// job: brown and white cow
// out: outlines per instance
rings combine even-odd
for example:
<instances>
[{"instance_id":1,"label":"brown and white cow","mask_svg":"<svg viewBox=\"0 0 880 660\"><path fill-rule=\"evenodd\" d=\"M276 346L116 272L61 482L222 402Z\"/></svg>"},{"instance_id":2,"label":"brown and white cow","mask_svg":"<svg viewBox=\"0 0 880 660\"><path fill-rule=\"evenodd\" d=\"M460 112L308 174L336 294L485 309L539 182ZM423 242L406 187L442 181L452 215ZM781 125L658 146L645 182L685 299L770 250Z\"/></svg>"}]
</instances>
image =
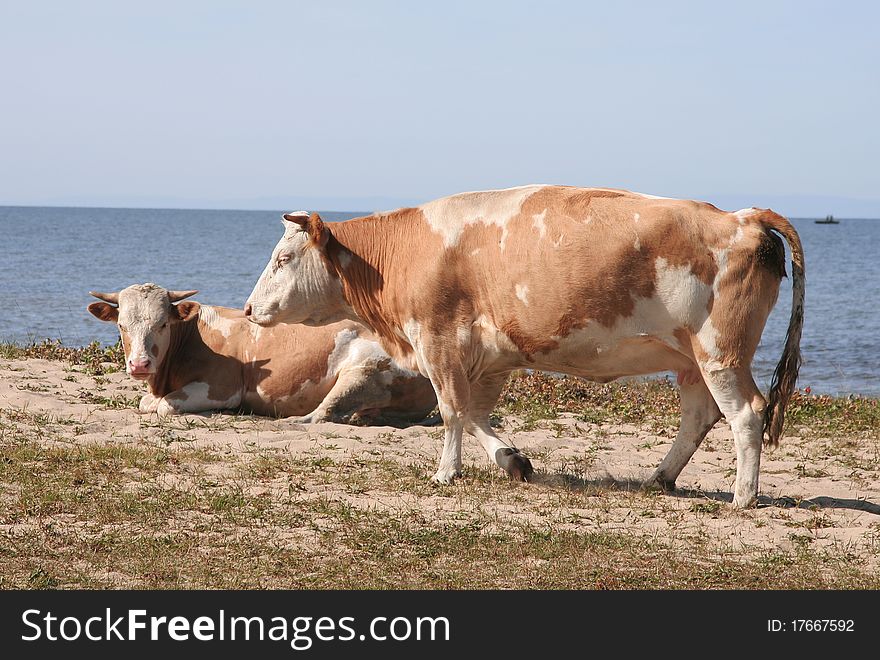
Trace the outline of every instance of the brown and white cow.
<instances>
[{"instance_id":1,"label":"brown and white cow","mask_svg":"<svg viewBox=\"0 0 880 660\"><path fill-rule=\"evenodd\" d=\"M424 418L437 403L430 382L416 372L399 367L364 326L348 321L315 328L287 324L265 329L248 322L241 310L203 305L193 301L177 302L198 292L194 291L170 291L151 283L130 286L117 293L90 293L104 301L91 303L87 309L99 319L117 323L123 343L127 371L133 378L147 382L148 392L141 400L139 410L163 415L221 409L244 409L258 414L282 417L304 415L298 422L347 421L355 414L362 418L377 416L417 420Z\"/></svg>"},{"instance_id":2,"label":"brown and white cow","mask_svg":"<svg viewBox=\"0 0 880 660\"><path fill-rule=\"evenodd\" d=\"M263 327L279 322L326 323L345 318L359 319L375 330L391 353L401 360L410 359L434 384L445 425L445 445L435 479L446 484L461 472L461 431L475 435L491 459L515 478L527 479L533 467L514 446L500 440L489 425L489 416L509 371L524 368L562 372L602 382L622 377L670 370L678 373L683 418L676 441L649 481L669 490L709 430L724 414L733 429L737 459L734 505L743 508L756 502L762 440L776 446L782 432L784 411L793 390L799 366L804 292L804 256L798 234L786 219L769 210L722 211L707 203L663 198L610 189L534 185L503 190L459 194L422 205L327 225L315 214L285 214L286 229L246 305L245 314ZM793 304L786 342L766 401L756 386L749 367L785 272L784 244L776 234L781 234L792 248Z\"/></svg>"}]
</instances>

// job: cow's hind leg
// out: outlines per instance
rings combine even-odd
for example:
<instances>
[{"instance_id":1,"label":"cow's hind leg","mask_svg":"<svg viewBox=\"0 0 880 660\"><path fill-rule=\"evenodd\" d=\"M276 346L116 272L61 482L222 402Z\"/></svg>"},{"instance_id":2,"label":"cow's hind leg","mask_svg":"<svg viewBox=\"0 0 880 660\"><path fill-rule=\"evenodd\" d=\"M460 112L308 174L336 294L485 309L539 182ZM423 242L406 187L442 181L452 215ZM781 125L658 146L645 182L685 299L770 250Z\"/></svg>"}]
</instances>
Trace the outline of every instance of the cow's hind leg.
<instances>
[{"instance_id":1,"label":"cow's hind leg","mask_svg":"<svg viewBox=\"0 0 880 660\"><path fill-rule=\"evenodd\" d=\"M752 506L757 500L763 433L763 418L766 402L755 384L750 371L747 367L723 368L710 370L701 365L705 381L717 404L732 428L737 457L736 483L733 501L737 508L746 508Z\"/></svg>"},{"instance_id":2,"label":"cow's hind leg","mask_svg":"<svg viewBox=\"0 0 880 660\"><path fill-rule=\"evenodd\" d=\"M660 465L645 485L647 486L656 485L668 491L674 490L676 480L703 440L708 432L721 417L720 410L702 377L696 374L697 382L685 383L680 384L680 396L682 415L681 424L675 441Z\"/></svg>"},{"instance_id":3,"label":"cow's hind leg","mask_svg":"<svg viewBox=\"0 0 880 660\"><path fill-rule=\"evenodd\" d=\"M348 423L353 415L361 411L385 408L390 402L390 389L379 381L380 372L371 368L350 367L343 370L339 375L334 385L314 411L304 416L293 419L292 421L302 423L334 422L339 423Z\"/></svg>"},{"instance_id":4,"label":"cow's hind leg","mask_svg":"<svg viewBox=\"0 0 880 660\"><path fill-rule=\"evenodd\" d=\"M533 473L533 468L529 459L514 446L504 442L497 436L491 427L489 419L508 374L504 373L484 377L479 381L471 385L471 404L469 414L465 422L465 430L480 442L491 461L503 469L513 480L528 481Z\"/></svg>"}]
</instances>

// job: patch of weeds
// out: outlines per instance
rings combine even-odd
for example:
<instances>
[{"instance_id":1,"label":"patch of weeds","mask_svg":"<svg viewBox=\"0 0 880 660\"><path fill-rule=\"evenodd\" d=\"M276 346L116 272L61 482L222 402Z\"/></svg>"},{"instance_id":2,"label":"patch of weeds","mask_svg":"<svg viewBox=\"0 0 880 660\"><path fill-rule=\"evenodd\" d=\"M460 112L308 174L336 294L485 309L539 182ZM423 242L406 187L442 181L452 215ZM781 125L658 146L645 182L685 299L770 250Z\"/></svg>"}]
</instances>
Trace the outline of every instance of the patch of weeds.
<instances>
[{"instance_id":1,"label":"patch of weeds","mask_svg":"<svg viewBox=\"0 0 880 660\"><path fill-rule=\"evenodd\" d=\"M697 513L703 513L715 516L722 510L723 506L721 502L713 500L694 502L690 504L690 511Z\"/></svg>"},{"instance_id":2,"label":"patch of weeds","mask_svg":"<svg viewBox=\"0 0 880 660\"><path fill-rule=\"evenodd\" d=\"M83 347L67 347L59 340L44 339L44 340L26 345L15 343L0 343L0 358L15 360L33 358L51 360L62 360L74 365L82 365L85 372L91 375L99 375L124 370L124 352L120 340L112 346L102 346L97 340Z\"/></svg>"}]
</instances>

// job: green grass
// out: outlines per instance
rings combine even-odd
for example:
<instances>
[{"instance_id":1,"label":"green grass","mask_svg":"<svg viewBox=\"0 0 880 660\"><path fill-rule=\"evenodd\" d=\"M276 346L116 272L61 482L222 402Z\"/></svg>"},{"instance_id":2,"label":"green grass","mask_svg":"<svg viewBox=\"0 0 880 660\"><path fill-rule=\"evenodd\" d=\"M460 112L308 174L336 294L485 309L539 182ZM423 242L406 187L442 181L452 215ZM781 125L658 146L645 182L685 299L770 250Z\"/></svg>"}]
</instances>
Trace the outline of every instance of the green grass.
<instances>
[{"instance_id":1,"label":"green grass","mask_svg":"<svg viewBox=\"0 0 880 660\"><path fill-rule=\"evenodd\" d=\"M100 375L122 370L124 366L124 354L120 340L113 346L106 347L95 341L84 347L65 347L60 340L44 340L26 345L15 343L0 343L0 358L12 360L19 360L33 358L52 360L61 360L85 367L85 371L92 375Z\"/></svg>"},{"instance_id":2,"label":"green grass","mask_svg":"<svg viewBox=\"0 0 880 660\"><path fill-rule=\"evenodd\" d=\"M880 589L880 576L865 558L865 552L880 553L880 525L866 522L859 549L822 542L838 523L830 512L770 508L741 512L708 497L675 498L596 478L593 463L608 444L601 428L594 428L581 456L554 462L549 455L541 457L552 485L512 483L489 464L465 465L463 478L454 487L439 487L426 480L434 465L425 459L407 463L383 452L404 440L397 434L377 439L373 453L348 454L336 433L317 438L313 448L297 453L261 445L259 419L248 417L141 419L138 428L151 434L149 441L127 442L117 438L79 445L77 437L84 420L19 409L1 409L0 414L0 588L360 588L455 589L492 588L645 589L709 588L778 589ZM602 385L538 374L516 374L508 382L496 412L546 427L550 436L566 433L554 420L563 411L591 425L624 422L648 429L678 426L678 396L668 380ZM869 480L880 467L880 454L865 451L865 438L878 436L877 400L828 398L797 393L787 421L803 438L781 448L792 453L793 474L808 479L823 475L831 459ZM105 362L119 363L111 348L68 349L46 342L29 347L0 346L0 357L66 359L96 374ZM721 534L714 525L724 522L758 528L773 524L783 528L785 542L750 546ZM235 450L197 446L188 431L235 430L242 444ZM110 407L132 407L137 401L105 397L98 389L88 401ZM633 520L656 520L663 533L634 525Z\"/></svg>"},{"instance_id":3,"label":"green grass","mask_svg":"<svg viewBox=\"0 0 880 660\"><path fill-rule=\"evenodd\" d=\"M623 422L659 429L678 426L680 419L680 406L677 387L669 379L657 379L599 384L568 376L559 377L541 373L516 372L508 380L496 408L496 412L518 415L532 425L538 420L555 420L560 413L572 413L580 420L595 424ZM880 399L863 397L833 397L826 395L815 395L798 390L793 395L786 414L786 429L790 434L794 430L814 436L867 434L875 438L880 437Z\"/></svg>"},{"instance_id":4,"label":"green grass","mask_svg":"<svg viewBox=\"0 0 880 660\"><path fill-rule=\"evenodd\" d=\"M677 389L667 380L657 380L603 384L593 383L574 377L558 377L537 372L516 372L508 379L499 401L497 411L521 416L527 421L546 419L556 419L560 413L572 413L581 421L598 424L610 421L646 424L662 427L678 423L679 409Z\"/></svg>"},{"instance_id":5,"label":"green grass","mask_svg":"<svg viewBox=\"0 0 880 660\"><path fill-rule=\"evenodd\" d=\"M864 569L857 558L813 549L810 535L829 524L818 514L791 535L792 548L743 554L699 538L683 553L667 540L617 531L570 528L575 515L554 521L552 511L568 506L587 507L617 497L646 508L644 515L661 516L662 500L655 495L597 489L591 493L560 490L552 494L546 519L539 523L488 511L496 504L526 508L536 495L486 469L468 469L461 487L443 490L424 480L427 467L359 457L340 461L267 450L233 459L205 450L132 445L53 447L4 439L0 446L0 480L2 496L0 547L0 588L99 588L118 585L145 588L402 588L423 589L526 588L642 589L693 588L880 588L880 577ZM438 498L456 501L448 513L433 513L401 503L400 498ZM364 491L398 502L392 506L360 505L345 494ZM712 501L694 500L689 509L707 518L724 514L724 506ZM206 466L233 463L234 469L220 476L204 474ZM326 485L343 489L327 493Z\"/></svg>"}]
</instances>

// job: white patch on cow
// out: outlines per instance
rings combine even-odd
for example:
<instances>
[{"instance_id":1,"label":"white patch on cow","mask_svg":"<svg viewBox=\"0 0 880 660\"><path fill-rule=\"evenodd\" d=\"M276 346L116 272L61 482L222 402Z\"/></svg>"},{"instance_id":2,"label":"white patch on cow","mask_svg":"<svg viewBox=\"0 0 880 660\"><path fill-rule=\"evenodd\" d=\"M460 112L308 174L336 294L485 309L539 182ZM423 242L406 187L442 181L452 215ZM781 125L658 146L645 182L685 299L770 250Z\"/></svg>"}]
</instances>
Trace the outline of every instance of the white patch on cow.
<instances>
[{"instance_id":1,"label":"white patch on cow","mask_svg":"<svg viewBox=\"0 0 880 660\"><path fill-rule=\"evenodd\" d=\"M352 254L347 250L343 249L339 251L338 257L340 265L343 269L347 268L350 264L352 260Z\"/></svg>"},{"instance_id":2,"label":"white patch on cow","mask_svg":"<svg viewBox=\"0 0 880 660\"><path fill-rule=\"evenodd\" d=\"M533 227L539 230L539 238L544 238L546 231L546 227L545 220L547 212L547 209L546 209L540 213L533 216Z\"/></svg>"},{"instance_id":3,"label":"white patch on cow","mask_svg":"<svg viewBox=\"0 0 880 660\"><path fill-rule=\"evenodd\" d=\"M638 223L640 219L640 214L635 212L633 218L634 222Z\"/></svg>"},{"instance_id":4,"label":"white patch on cow","mask_svg":"<svg viewBox=\"0 0 880 660\"><path fill-rule=\"evenodd\" d=\"M745 224L746 219L754 215L758 214L760 210L754 207L750 207L752 208L742 209L737 211L733 214L737 217L740 225Z\"/></svg>"},{"instance_id":5,"label":"white patch on cow","mask_svg":"<svg viewBox=\"0 0 880 660\"><path fill-rule=\"evenodd\" d=\"M580 371L582 375L615 378L622 375L640 373L641 365L636 357L630 357L630 363L616 362L609 364L603 354L615 351L622 341L640 338L657 340L677 351L680 345L675 336L676 328L686 327L702 328L708 320L708 305L712 295L712 287L699 280L691 271L690 266L672 266L661 256L655 262L656 275L654 295L644 298L636 298L632 314L618 318L610 328L592 320L564 337L550 337L559 343L559 347L547 355L547 364L535 364L536 368L568 367L575 375ZM591 373L589 367L584 370L585 356L594 353L602 366L600 373ZM706 328L707 340L711 333L711 328Z\"/></svg>"},{"instance_id":6,"label":"white patch on cow","mask_svg":"<svg viewBox=\"0 0 880 660\"><path fill-rule=\"evenodd\" d=\"M235 332L239 329L239 321L223 317L213 306L209 306L201 305L199 312L199 319L205 326L222 334L225 338L229 338Z\"/></svg>"},{"instance_id":7,"label":"white patch on cow","mask_svg":"<svg viewBox=\"0 0 880 660\"><path fill-rule=\"evenodd\" d=\"M709 358L705 366L706 371L711 372L724 368L719 361L721 354L720 350L717 345L717 340L719 333L712 323L711 318L707 318L700 328L696 335L701 346Z\"/></svg>"},{"instance_id":8,"label":"white patch on cow","mask_svg":"<svg viewBox=\"0 0 880 660\"><path fill-rule=\"evenodd\" d=\"M475 248L470 252L470 256L475 257L479 255L481 251L481 248Z\"/></svg>"},{"instance_id":9,"label":"white patch on cow","mask_svg":"<svg viewBox=\"0 0 880 660\"><path fill-rule=\"evenodd\" d=\"M636 251L640 251L641 246L640 242L640 238L637 235L635 240L633 246Z\"/></svg>"},{"instance_id":10,"label":"white patch on cow","mask_svg":"<svg viewBox=\"0 0 880 660\"><path fill-rule=\"evenodd\" d=\"M344 363L349 362L356 358L355 354L359 346L356 345L357 342L368 344L375 349L377 345L373 342L360 338L356 329L351 328L345 328L337 333L334 339L334 347L327 359L327 370L322 380L334 377L342 367Z\"/></svg>"},{"instance_id":11,"label":"white patch on cow","mask_svg":"<svg viewBox=\"0 0 880 660\"><path fill-rule=\"evenodd\" d=\"M529 286L522 284L515 284L516 297L526 306L528 306L528 296Z\"/></svg>"},{"instance_id":12,"label":"white patch on cow","mask_svg":"<svg viewBox=\"0 0 880 660\"><path fill-rule=\"evenodd\" d=\"M494 191L479 191L459 194L429 202L419 207L432 230L443 237L444 246L448 248L457 245L466 227L478 223L499 226L502 230L500 246L503 252L508 235L507 223L520 212L524 201L531 195L544 187L544 185L531 185Z\"/></svg>"},{"instance_id":13,"label":"white patch on cow","mask_svg":"<svg viewBox=\"0 0 880 660\"><path fill-rule=\"evenodd\" d=\"M260 383L257 383L255 389L256 393L259 397L264 403L272 403L272 397L262 388Z\"/></svg>"},{"instance_id":14,"label":"white patch on cow","mask_svg":"<svg viewBox=\"0 0 880 660\"><path fill-rule=\"evenodd\" d=\"M466 326L461 326L457 328L457 339L460 346L466 346L470 342L471 338L471 331L470 327Z\"/></svg>"},{"instance_id":15,"label":"white patch on cow","mask_svg":"<svg viewBox=\"0 0 880 660\"><path fill-rule=\"evenodd\" d=\"M729 253L732 247L741 241L744 236L743 226L739 226L734 234L731 238L726 246L722 248L711 248L718 270L713 283L713 290L716 296L720 294L719 287L720 283L727 268L727 262Z\"/></svg>"},{"instance_id":16,"label":"white patch on cow","mask_svg":"<svg viewBox=\"0 0 880 660\"><path fill-rule=\"evenodd\" d=\"M713 288L702 282L692 273L689 265L677 266L670 266L663 257L658 257L655 262L656 274L656 290L653 298L659 298L678 328L683 325L691 327L700 327L707 318L709 302L713 292Z\"/></svg>"},{"instance_id":17,"label":"white patch on cow","mask_svg":"<svg viewBox=\"0 0 880 660\"><path fill-rule=\"evenodd\" d=\"M663 200L669 200L674 198L672 198L659 196L642 193L633 191L628 191L632 194L646 199Z\"/></svg>"},{"instance_id":18,"label":"white patch on cow","mask_svg":"<svg viewBox=\"0 0 880 660\"><path fill-rule=\"evenodd\" d=\"M210 384L199 381L194 381L184 386L181 391L186 394L186 398L176 399L170 396L163 397L157 408L157 413L161 416L172 412L202 411L215 409L217 410L235 407L241 404L241 392L237 392L227 399L223 400L212 399L209 395Z\"/></svg>"}]
</instances>

